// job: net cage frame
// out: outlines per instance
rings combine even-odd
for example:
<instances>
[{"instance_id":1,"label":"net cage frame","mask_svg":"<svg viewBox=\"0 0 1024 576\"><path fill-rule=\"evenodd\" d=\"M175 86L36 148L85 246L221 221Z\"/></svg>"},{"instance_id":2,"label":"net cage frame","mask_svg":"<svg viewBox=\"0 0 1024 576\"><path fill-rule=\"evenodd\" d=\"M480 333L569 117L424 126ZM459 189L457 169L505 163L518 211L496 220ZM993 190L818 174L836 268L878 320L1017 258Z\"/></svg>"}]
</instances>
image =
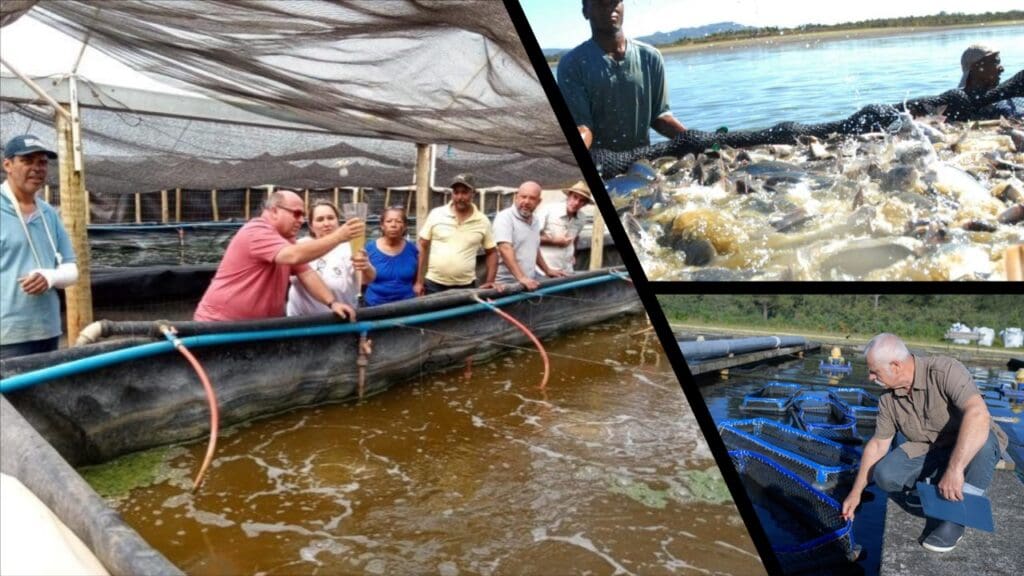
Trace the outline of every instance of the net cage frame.
<instances>
[{"instance_id":1,"label":"net cage frame","mask_svg":"<svg viewBox=\"0 0 1024 576\"><path fill-rule=\"evenodd\" d=\"M859 453L846 445L787 425L763 418L748 419L723 421L718 428L723 441L730 450L746 450L760 453L786 465L788 469L809 483L829 490L847 477L857 472L860 458ZM799 453L771 442L783 438L788 442L797 443L815 454Z\"/></svg>"},{"instance_id":2,"label":"net cage frame","mask_svg":"<svg viewBox=\"0 0 1024 576\"><path fill-rule=\"evenodd\" d=\"M793 416L799 427L807 432L821 436L829 439L843 441L854 441L859 440L856 430L857 420L847 405L836 397L827 393L823 395L803 392L793 398L791 409ZM829 418L829 422L813 422L806 416L809 414L824 414Z\"/></svg>"},{"instance_id":3,"label":"net cage frame","mask_svg":"<svg viewBox=\"0 0 1024 576\"><path fill-rule=\"evenodd\" d=\"M855 387L838 387L828 391L848 407L857 420L876 420L879 411L878 404L878 398L874 395L861 388Z\"/></svg>"},{"instance_id":4,"label":"net cage frame","mask_svg":"<svg viewBox=\"0 0 1024 576\"><path fill-rule=\"evenodd\" d=\"M788 574L811 572L820 574L822 569L844 562L853 562L860 551L853 538L852 521L842 518L842 508L839 502L767 456L746 450L730 450L728 454L746 489L750 495L750 482L761 489L774 486L789 493L787 497L775 502L792 515L799 514L806 521L814 521L829 528L823 534L797 544L787 545L771 544L772 548L784 570ZM802 493L808 506L800 506L794 500ZM811 517L812 511L818 515Z\"/></svg>"},{"instance_id":5,"label":"net cage frame","mask_svg":"<svg viewBox=\"0 0 1024 576\"><path fill-rule=\"evenodd\" d=\"M790 410L791 404L794 397L805 390L804 386L796 383L779 381L770 381L756 391L745 396L741 402L740 409L744 411L783 414Z\"/></svg>"}]
</instances>

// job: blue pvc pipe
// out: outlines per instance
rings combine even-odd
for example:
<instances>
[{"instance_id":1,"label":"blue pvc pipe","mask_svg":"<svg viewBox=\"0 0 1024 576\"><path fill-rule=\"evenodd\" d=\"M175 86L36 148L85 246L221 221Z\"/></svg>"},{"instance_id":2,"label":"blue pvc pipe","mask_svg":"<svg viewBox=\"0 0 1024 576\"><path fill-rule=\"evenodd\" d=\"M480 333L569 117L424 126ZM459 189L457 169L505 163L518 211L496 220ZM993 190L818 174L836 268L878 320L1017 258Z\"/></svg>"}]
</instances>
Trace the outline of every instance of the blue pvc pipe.
<instances>
[{"instance_id":1,"label":"blue pvc pipe","mask_svg":"<svg viewBox=\"0 0 1024 576\"><path fill-rule=\"evenodd\" d=\"M419 324L466 315L485 310L490 306L501 306L529 299L539 295L552 294L578 288L621 279L613 274L600 276L562 283L530 292L523 292L500 298L490 303L469 304L447 309L395 318L339 324L332 324L307 327L230 333L198 335L182 338L181 343L190 348L197 348L235 343L364 332ZM13 376L0 380L0 393L7 393L55 379L74 375L133 360L154 356L174 350L174 345L168 341L161 341L104 353Z\"/></svg>"}]
</instances>

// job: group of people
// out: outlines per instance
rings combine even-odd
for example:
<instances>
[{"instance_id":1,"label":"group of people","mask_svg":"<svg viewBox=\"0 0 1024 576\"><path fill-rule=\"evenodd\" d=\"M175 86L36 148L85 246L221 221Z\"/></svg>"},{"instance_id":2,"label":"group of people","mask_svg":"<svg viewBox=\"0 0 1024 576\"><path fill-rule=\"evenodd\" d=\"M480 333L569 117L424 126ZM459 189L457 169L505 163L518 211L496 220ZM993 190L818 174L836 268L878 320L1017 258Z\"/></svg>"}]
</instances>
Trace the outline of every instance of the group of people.
<instances>
[{"instance_id":1,"label":"group of people","mask_svg":"<svg viewBox=\"0 0 1024 576\"><path fill-rule=\"evenodd\" d=\"M355 320L360 297L365 287L364 304L374 306L458 288L501 288L508 283L521 283L526 290L536 290L540 276L557 277L572 274L576 243L583 225L580 210L594 199L583 180L564 190L567 199L539 212L542 188L537 182L525 181L517 190L512 206L499 212L492 223L472 201L476 189L472 175L460 174L451 181L451 202L432 210L419 230L417 244L407 240L408 224L404 208L386 208L380 216L381 236L361 250L353 251L350 240L365 234L365 222L358 218L343 220L337 206L323 199L313 204L308 219L309 236L296 239L306 218L304 201L294 191L278 190L270 195L260 216L245 224L233 238L193 317L199 321L222 321L320 314L329 310L344 319ZM477 253L483 249L486 273L482 284L477 279Z\"/></svg>"},{"instance_id":2,"label":"group of people","mask_svg":"<svg viewBox=\"0 0 1024 576\"><path fill-rule=\"evenodd\" d=\"M571 50L560 59L557 69L557 83L586 147L625 152L649 144L649 133L651 129L670 139L686 131L686 127L671 113L663 56L653 46L626 36L623 30L624 0L582 0L582 12L591 29L591 38ZM1003 69L997 50L976 43L965 50L961 58L962 77L958 87L971 97L977 97L998 86ZM980 117L995 118L1002 116L1020 118L1024 112L1011 98L990 105L977 112Z\"/></svg>"}]
</instances>

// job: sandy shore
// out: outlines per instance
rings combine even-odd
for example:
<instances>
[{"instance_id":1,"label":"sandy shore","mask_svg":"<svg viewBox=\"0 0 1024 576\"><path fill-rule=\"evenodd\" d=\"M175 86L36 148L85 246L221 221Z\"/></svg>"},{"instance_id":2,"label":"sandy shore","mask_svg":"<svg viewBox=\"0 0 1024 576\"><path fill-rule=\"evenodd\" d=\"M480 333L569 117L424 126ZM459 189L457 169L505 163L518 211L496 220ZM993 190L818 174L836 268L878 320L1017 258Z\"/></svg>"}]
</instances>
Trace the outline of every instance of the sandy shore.
<instances>
[{"instance_id":1,"label":"sandy shore","mask_svg":"<svg viewBox=\"0 0 1024 576\"><path fill-rule=\"evenodd\" d=\"M762 45L771 46L801 43L814 43L839 40L876 38L925 33L944 30L1024 26L1024 21L1009 21L989 24L920 27L874 28L816 32L799 34L788 34L771 37L763 37L669 46L659 46L658 49L664 54L705 51L728 50Z\"/></svg>"}]
</instances>

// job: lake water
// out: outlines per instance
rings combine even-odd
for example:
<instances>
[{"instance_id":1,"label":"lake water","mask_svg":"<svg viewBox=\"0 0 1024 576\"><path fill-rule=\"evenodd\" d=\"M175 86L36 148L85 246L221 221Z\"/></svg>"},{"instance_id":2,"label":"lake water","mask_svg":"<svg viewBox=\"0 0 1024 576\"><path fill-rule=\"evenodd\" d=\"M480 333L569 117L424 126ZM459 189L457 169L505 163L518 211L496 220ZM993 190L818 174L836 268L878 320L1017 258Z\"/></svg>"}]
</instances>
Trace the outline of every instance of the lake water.
<instances>
[{"instance_id":1,"label":"lake water","mask_svg":"<svg viewBox=\"0 0 1024 576\"><path fill-rule=\"evenodd\" d=\"M202 459L205 443L175 448L164 455L168 474L157 484L135 490L112 503L125 520L184 571L191 574L587 574L758 574L764 570L654 333L643 314L569 333L545 343L553 369L545 392L537 389L541 364L534 349L519 349L488 363L474 365L468 378L462 369L426 375L361 402L301 410L223 431L207 480L195 496L190 493L188 476Z\"/></svg>"},{"instance_id":2,"label":"lake water","mask_svg":"<svg viewBox=\"0 0 1024 576\"><path fill-rule=\"evenodd\" d=\"M705 130L726 126L731 130L767 127L783 121L814 123L844 118L867 104L898 102L907 98L935 95L957 87L961 74L959 62L964 49L972 43L984 43L1000 50L1005 80L1024 67L1024 25L910 33L877 38L821 40L802 43L770 44L666 54L665 63L673 113L689 128Z\"/></svg>"}]
</instances>

